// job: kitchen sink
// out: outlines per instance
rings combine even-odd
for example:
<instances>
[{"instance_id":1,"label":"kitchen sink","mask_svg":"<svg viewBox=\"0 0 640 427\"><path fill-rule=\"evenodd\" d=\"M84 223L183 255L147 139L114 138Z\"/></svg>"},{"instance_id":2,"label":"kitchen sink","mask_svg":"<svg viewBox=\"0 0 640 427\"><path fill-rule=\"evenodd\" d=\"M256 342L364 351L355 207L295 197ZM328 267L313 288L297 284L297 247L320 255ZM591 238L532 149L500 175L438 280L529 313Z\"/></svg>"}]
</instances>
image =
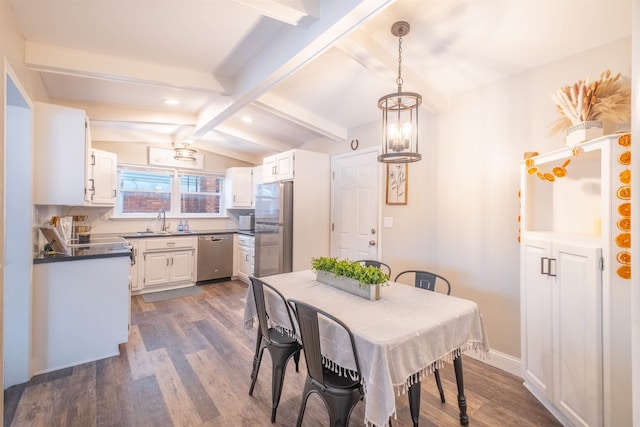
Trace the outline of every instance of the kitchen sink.
<instances>
[{"instance_id":1,"label":"kitchen sink","mask_svg":"<svg viewBox=\"0 0 640 427\"><path fill-rule=\"evenodd\" d=\"M135 234L142 236L147 235L165 235L170 234L169 232L165 231L139 231Z\"/></svg>"},{"instance_id":2,"label":"kitchen sink","mask_svg":"<svg viewBox=\"0 0 640 427\"><path fill-rule=\"evenodd\" d=\"M139 231L135 233L140 236L145 236L166 235L178 235L189 234L193 234L196 232L194 231L179 232L177 231Z\"/></svg>"}]
</instances>

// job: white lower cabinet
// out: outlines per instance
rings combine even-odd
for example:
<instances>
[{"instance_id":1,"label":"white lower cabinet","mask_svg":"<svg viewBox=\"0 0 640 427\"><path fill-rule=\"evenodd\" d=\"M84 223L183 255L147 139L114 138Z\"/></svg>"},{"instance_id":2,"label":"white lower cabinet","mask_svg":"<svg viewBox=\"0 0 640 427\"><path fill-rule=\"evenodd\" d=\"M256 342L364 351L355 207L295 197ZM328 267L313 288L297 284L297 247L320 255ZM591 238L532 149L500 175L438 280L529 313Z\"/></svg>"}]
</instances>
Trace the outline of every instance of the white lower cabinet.
<instances>
[{"instance_id":1,"label":"white lower cabinet","mask_svg":"<svg viewBox=\"0 0 640 427\"><path fill-rule=\"evenodd\" d=\"M254 269L253 268L254 263L253 261L255 254L255 239L253 236L239 235L238 238L237 254L238 264L238 278L246 283L251 283L249 278L253 273Z\"/></svg>"},{"instance_id":2,"label":"white lower cabinet","mask_svg":"<svg viewBox=\"0 0 640 427\"><path fill-rule=\"evenodd\" d=\"M151 287L156 286L166 285L178 282L188 282L193 281L193 266L194 254L193 250L182 250L184 251L169 252L145 253L145 264L144 289Z\"/></svg>"},{"instance_id":3,"label":"white lower cabinet","mask_svg":"<svg viewBox=\"0 0 640 427\"><path fill-rule=\"evenodd\" d=\"M547 401L575 426L601 426L603 421L602 346L602 273L600 269L601 249L597 248L528 238L522 240L522 327L523 333L522 362L525 385L539 398Z\"/></svg>"},{"instance_id":4,"label":"white lower cabinet","mask_svg":"<svg viewBox=\"0 0 640 427\"><path fill-rule=\"evenodd\" d=\"M139 268L138 273L143 275L142 279L138 278L138 292L142 293L153 291L189 286L195 283L195 261L196 239L192 236L187 237L156 238L142 239L139 243L141 251L144 247L143 257L138 257Z\"/></svg>"}]
</instances>

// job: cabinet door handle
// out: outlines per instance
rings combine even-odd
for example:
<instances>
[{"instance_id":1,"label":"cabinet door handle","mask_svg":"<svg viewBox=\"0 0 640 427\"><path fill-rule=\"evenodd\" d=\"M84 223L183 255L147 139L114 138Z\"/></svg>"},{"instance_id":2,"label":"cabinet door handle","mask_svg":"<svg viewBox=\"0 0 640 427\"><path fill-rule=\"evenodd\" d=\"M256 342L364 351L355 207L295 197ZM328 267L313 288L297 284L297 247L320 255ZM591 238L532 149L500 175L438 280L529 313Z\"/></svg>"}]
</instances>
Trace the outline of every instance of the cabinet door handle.
<instances>
[{"instance_id":1,"label":"cabinet door handle","mask_svg":"<svg viewBox=\"0 0 640 427\"><path fill-rule=\"evenodd\" d=\"M169 258L167 258L166 261L166 265L169 266Z\"/></svg>"},{"instance_id":2,"label":"cabinet door handle","mask_svg":"<svg viewBox=\"0 0 640 427\"><path fill-rule=\"evenodd\" d=\"M171 258L171 263L172 267L174 263L174 259L172 258Z\"/></svg>"},{"instance_id":3,"label":"cabinet door handle","mask_svg":"<svg viewBox=\"0 0 640 427\"><path fill-rule=\"evenodd\" d=\"M116 196L116 189L111 190L113 191L113 196L111 197L115 198Z\"/></svg>"},{"instance_id":4,"label":"cabinet door handle","mask_svg":"<svg viewBox=\"0 0 640 427\"><path fill-rule=\"evenodd\" d=\"M245 255L245 259L248 263L249 259L249 255L247 255L249 254Z\"/></svg>"},{"instance_id":5,"label":"cabinet door handle","mask_svg":"<svg viewBox=\"0 0 640 427\"><path fill-rule=\"evenodd\" d=\"M549 266L548 262L549 258L545 257L541 257L540 272L540 274L547 275L549 275ZM545 271L545 263L547 267L547 271Z\"/></svg>"},{"instance_id":6,"label":"cabinet door handle","mask_svg":"<svg viewBox=\"0 0 640 427\"><path fill-rule=\"evenodd\" d=\"M548 272L547 274L552 277L556 277L556 259L554 258L549 258L548 263ZM552 264L550 263L553 263L553 269L552 268ZM552 271L552 269L553 270L553 274Z\"/></svg>"},{"instance_id":7,"label":"cabinet door handle","mask_svg":"<svg viewBox=\"0 0 640 427\"><path fill-rule=\"evenodd\" d=\"M89 191L94 192L95 192L95 180L90 178L89 180L91 184L90 189L89 187Z\"/></svg>"},{"instance_id":8,"label":"cabinet door handle","mask_svg":"<svg viewBox=\"0 0 640 427\"><path fill-rule=\"evenodd\" d=\"M92 166L96 164L95 159L96 159L94 154L92 154L91 157L91 161L90 163Z\"/></svg>"}]
</instances>

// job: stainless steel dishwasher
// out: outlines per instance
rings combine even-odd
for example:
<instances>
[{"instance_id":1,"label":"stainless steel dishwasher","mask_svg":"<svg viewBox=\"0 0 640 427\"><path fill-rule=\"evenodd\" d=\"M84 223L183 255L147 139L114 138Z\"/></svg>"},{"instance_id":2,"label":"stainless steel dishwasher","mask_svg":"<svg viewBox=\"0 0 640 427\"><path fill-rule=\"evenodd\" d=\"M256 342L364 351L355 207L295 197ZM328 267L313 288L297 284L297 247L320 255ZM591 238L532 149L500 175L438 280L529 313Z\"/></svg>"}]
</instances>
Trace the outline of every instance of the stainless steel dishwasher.
<instances>
[{"instance_id":1,"label":"stainless steel dishwasher","mask_svg":"<svg viewBox=\"0 0 640 427\"><path fill-rule=\"evenodd\" d=\"M233 234L216 234L214 235L202 235L198 236L197 275L197 283L204 282L217 279L228 278L232 277L233 265Z\"/></svg>"}]
</instances>

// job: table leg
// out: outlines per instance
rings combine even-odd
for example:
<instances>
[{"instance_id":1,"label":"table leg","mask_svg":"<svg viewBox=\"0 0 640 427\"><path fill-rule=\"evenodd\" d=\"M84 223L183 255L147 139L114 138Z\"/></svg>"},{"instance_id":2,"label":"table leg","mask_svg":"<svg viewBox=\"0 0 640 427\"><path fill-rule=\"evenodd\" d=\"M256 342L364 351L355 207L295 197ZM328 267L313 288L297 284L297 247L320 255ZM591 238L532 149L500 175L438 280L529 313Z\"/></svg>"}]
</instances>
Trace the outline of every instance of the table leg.
<instances>
[{"instance_id":1,"label":"table leg","mask_svg":"<svg viewBox=\"0 0 640 427\"><path fill-rule=\"evenodd\" d=\"M420 402L421 386L421 382L419 381L410 386L408 391L410 411L414 427L418 427L419 416L420 412Z\"/></svg>"},{"instance_id":2,"label":"table leg","mask_svg":"<svg viewBox=\"0 0 640 427\"><path fill-rule=\"evenodd\" d=\"M458 404L460 412L460 424L463 426L468 426L469 422L468 417L466 413L467 409L466 397L464 395L463 371L462 364L462 357L461 355L453 359L454 368L456 379L458 394Z\"/></svg>"}]
</instances>

